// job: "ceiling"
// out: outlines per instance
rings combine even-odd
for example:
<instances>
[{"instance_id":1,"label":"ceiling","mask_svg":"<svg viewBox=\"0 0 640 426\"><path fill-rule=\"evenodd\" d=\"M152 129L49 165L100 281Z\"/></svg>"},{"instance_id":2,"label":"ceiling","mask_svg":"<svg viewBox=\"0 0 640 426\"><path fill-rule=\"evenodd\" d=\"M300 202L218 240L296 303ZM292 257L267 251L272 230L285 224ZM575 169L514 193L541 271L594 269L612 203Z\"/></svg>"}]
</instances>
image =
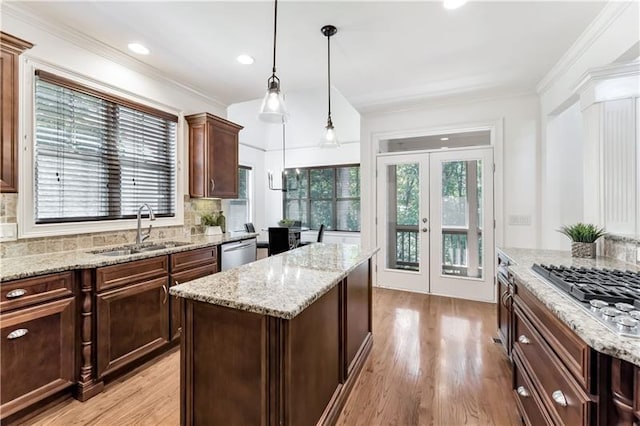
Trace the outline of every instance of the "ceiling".
<instances>
[{"instance_id":1,"label":"ceiling","mask_svg":"<svg viewBox=\"0 0 640 426\"><path fill-rule=\"evenodd\" d=\"M441 2L355 1L280 1L279 8L277 65L284 92L326 86L326 39L319 31L324 24L334 24L339 31L332 39L332 84L359 110L406 102L456 95L481 94L495 96L533 91L536 85L592 21L606 3L597 1L541 2L489 2L471 1L458 10L444 10ZM51 23L68 27L121 51L159 70L167 76L226 104L234 103L262 97L271 68L273 12L273 1L189 2L65 2L47 1L13 3L14 7L24 10ZM152 52L147 56L138 56L128 51L126 45L134 40L143 42ZM255 63L249 66L238 64L235 59L241 52L253 55Z\"/></svg>"}]
</instances>

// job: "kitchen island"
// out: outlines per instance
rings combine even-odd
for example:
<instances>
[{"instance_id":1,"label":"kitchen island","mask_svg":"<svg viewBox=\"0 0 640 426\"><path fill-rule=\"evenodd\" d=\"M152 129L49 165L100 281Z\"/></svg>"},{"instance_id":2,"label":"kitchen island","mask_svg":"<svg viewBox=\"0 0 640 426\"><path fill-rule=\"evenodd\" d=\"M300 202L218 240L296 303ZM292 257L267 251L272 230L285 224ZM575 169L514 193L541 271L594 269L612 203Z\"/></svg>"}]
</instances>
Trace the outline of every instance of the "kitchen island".
<instances>
[{"instance_id":1,"label":"kitchen island","mask_svg":"<svg viewBox=\"0 0 640 426\"><path fill-rule=\"evenodd\" d=\"M172 287L170 293L181 298L183 333L181 344L181 421L182 425L199 424L246 424L297 425L334 424L371 349L372 342L371 281L371 258L376 251L365 251L354 245L317 243L258 261L241 267Z\"/></svg>"}]
</instances>

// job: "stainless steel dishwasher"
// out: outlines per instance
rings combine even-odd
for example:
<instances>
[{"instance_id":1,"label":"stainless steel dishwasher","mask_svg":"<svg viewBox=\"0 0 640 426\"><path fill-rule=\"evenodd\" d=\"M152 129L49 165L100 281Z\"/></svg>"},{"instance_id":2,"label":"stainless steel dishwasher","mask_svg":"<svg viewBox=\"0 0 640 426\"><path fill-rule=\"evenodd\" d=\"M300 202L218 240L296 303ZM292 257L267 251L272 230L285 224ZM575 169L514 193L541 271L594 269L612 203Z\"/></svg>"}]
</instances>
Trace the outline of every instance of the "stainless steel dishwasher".
<instances>
[{"instance_id":1,"label":"stainless steel dishwasher","mask_svg":"<svg viewBox=\"0 0 640 426\"><path fill-rule=\"evenodd\" d=\"M257 247L256 238L228 243L221 245L221 269L222 271L234 268L256 260Z\"/></svg>"}]
</instances>

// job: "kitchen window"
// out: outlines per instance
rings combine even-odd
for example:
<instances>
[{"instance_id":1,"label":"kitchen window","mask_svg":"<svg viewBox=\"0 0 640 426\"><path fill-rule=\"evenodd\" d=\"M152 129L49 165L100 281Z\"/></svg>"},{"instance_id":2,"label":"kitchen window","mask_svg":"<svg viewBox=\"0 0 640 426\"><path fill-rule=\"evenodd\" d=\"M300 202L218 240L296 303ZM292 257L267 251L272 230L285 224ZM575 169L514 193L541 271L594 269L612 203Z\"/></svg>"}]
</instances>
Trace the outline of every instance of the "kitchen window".
<instances>
[{"instance_id":1,"label":"kitchen window","mask_svg":"<svg viewBox=\"0 0 640 426\"><path fill-rule=\"evenodd\" d=\"M34 133L34 215L36 224L100 221L135 218L139 205L146 202L152 207L157 217L174 217L176 213L176 172L177 116L109 94L38 69L35 73Z\"/></svg>"},{"instance_id":2,"label":"kitchen window","mask_svg":"<svg viewBox=\"0 0 640 426\"><path fill-rule=\"evenodd\" d=\"M360 232L360 165L341 165L292 169L286 169L287 190L284 194L283 209L285 218L289 219L300 220L303 225L315 230L323 223L327 230Z\"/></svg>"},{"instance_id":3,"label":"kitchen window","mask_svg":"<svg viewBox=\"0 0 640 426\"><path fill-rule=\"evenodd\" d=\"M252 179L253 173L251 167L240 165L238 172L238 199L223 200L223 206L225 213L227 229L230 231L244 231L244 224L252 222L251 215L251 209Z\"/></svg>"}]
</instances>

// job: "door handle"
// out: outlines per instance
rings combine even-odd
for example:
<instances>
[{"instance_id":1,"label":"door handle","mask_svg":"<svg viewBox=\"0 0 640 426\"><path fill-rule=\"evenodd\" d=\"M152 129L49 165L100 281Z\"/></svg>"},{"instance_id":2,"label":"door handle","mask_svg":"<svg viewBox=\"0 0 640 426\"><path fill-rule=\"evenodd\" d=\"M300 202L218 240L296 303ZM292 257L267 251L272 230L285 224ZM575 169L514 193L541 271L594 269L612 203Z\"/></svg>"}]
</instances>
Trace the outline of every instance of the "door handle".
<instances>
[{"instance_id":1,"label":"door handle","mask_svg":"<svg viewBox=\"0 0 640 426\"><path fill-rule=\"evenodd\" d=\"M223 250L225 253L238 250L244 248L251 247L252 244L245 244L243 245L233 247L227 248L226 248Z\"/></svg>"},{"instance_id":2,"label":"door handle","mask_svg":"<svg viewBox=\"0 0 640 426\"><path fill-rule=\"evenodd\" d=\"M210 184L211 192L214 192L215 188L215 181L212 177L210 180Z\"/></svg>"}]
</instances>

